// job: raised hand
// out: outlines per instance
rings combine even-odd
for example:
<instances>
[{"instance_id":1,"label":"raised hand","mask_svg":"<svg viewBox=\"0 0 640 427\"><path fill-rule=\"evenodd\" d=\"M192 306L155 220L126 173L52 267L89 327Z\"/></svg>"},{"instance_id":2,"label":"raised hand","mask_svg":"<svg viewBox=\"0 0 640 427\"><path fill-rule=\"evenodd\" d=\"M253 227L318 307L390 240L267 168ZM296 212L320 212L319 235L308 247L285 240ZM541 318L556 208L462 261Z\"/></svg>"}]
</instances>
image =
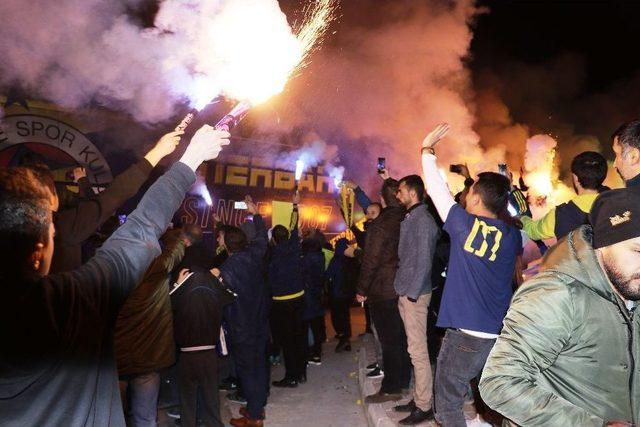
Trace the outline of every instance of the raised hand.
<instances>
[{"instance_id":1,"label":"raised hand","mask_svg":"<svg viewBox=\"0 0 640 427\"><path fill-rule=\"evenodd\" d=\"M180 271L178 275L178 280L177 282L181 284L186 278L190 272L189 269L183 268L185 269L180 270Z\"/></svg>"},{"instance_id":2,"label":"raised hand","mask_svg":"<svg viewBox=\"0 0 640 427\"><path fill-rule=\"evenodd\" d=\"M153 148L145 155L145 159L150 162L152 166L156 166L161 159L173 152L179 143L181 137L184 133L184 131L173 131L166 134L161 137Z\"/></svg>"},{"instance_id":3,"label":"raised hand","mask_svg":"<svg viewBox=\"0 0 640 427\"><path fill-rule=\"evenodd\" d=\"M343 180L342 183L342 185L350 189L355 190L357 187L357 183L356 185L353 181Z\"/></svg>"},{"instance_id":4,"label":"raised hand","mask_svg":"<svg viewBox=\"0 0 640 427\"><path fill-rule=\"evenodd\" d=\"M194 172L203 161L211 160L217 158L223 146L228 145L230 136L229 132L222 130L218 130L209 125L204 125L193 136L190 143L180 161L189 166Z\"/></svg>"},{"instance_id":5,"label":"raised hand","mask_svg":"<svg viewBox=\"0 0 640 427\"><path fill-rule=\"evenodd\" d=\"M388 170L389 169L382 169L378 174L381 179L386 180L390 178L390 174Z\"/></svg>"},{"instance_id":6,"label":"raised hand","mask_svg":"<svg viewBox=\"0 0 640 427\"><path fill-rule=\"evenodd\" d=\"M250 215L254 215L258 213L257 205L252 200L251 196L247 195L245 197L245 202L247 206L247 211Z\"/></svg>"},{"instance_id":7,"label":"raised hand","mask_svg":"<svg viewBox=\"0 0 640 427\"><path fill-rule=\"evenodd\" d=\"M450 129L450 125L446 123L443 123L436 126L424 139L422 144L422 148L432 148L447 134Z\"/></svg>"},{"instance_id":8,"label":"raised hand","mask_svg":"<svg viewBox=\"0 0 640 427\"><path fill-rule=\"evenodd\" d=\"M81 167L77 167L73 169L73 181L77 183L80 179L85 177L87 176L85 168Z\"/></svg>"}]
</instances>

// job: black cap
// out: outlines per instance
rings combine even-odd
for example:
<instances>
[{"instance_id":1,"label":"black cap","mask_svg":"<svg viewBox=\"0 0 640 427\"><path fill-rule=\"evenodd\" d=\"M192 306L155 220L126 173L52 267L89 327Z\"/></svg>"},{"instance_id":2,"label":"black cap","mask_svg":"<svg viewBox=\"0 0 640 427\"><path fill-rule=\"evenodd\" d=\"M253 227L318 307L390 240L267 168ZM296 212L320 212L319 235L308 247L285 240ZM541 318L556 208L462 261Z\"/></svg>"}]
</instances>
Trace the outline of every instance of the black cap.
<instances>
[{"instance_id":1,"label":"black cap","mask_svg":"<svg viewBox=\"0 0 640 427\"><path fill-rule=\"evenodd\" d=\"M637 237L640 237L640 195L627 189L618 189L605 192L599 195L592 206L589 218L593 228L593 248L595 249L604 247Z\"/></svg>"}]
</instances>

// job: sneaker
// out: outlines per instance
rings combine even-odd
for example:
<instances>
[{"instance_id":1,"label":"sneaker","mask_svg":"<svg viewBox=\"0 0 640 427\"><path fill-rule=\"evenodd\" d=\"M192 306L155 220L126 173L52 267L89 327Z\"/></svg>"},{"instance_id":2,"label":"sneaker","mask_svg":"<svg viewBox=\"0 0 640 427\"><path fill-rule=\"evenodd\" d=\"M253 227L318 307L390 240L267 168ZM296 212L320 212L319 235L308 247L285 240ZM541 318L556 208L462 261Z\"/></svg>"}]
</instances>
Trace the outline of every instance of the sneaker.
<instances>
[{"instance_id":1,"label":"sneaker","mask_svg":"<svg viewBox=\"0 0 640 427\"><path fill-rule=\"evenodd\" d=\"M370 371L375 369L379 367L377 362L373 362L375 363L372 363L367 366L366 365L366 369Z\"/></svg>"},{"instance_id":2,"label":"sneaker","mask_svg":"<svg viewBox=\"0 0 640 427\"><path fill-rule=\"evenodd\" d=\"M424 411L416 407L411 413L410 415L403 419L399 421L399 425L414 425L422 423L426 421L430 421L435 419L434 414L432 409L427 410L429 411Z\"/></svg>"},{"instance_id":3,"label":"sneaker","mask_svg":"<svg viewBox=\"0 0 640 427\"><path fill-rule=\"evenodd\" d=\"M411 413L416 407L415 402L413 399L406 404L394 406L393 410L396 412L407 412Z\"/></svg>"},{"instance_id":4,"label":"sneaker","mask_svg":"<svg viewBox=\"0 0 640 427\"><path fill-rule=\"evenodd\" d=\"M377 367L366 375L369 378L380 378L384 376L384 372L378 367Z\"/></svg>"},{"instance_id":5,"label":"sneaker","mask_svg":"<svg viewBox=\"0 0 640 427\"><path fill-rule=\"evenodd\" d=\"M225 397L231 402L236 403L243 405L247 405L247 401L245 397L241 395L236 391L237 392L229 393Z\"/></svg>"},{"instance_id":6,"label":"sneaker","mask_svg":"<svg viewBox=\"0 0 640 427\"><path fill-rule=\"evenodd\" d=\"M274 387L283 388L294 388L298 386L298 380L286 377L281 380L277 381L273 381L272 384Z\"/></svg>"},{"instance_id":7,"label":"sneaker","mask_svg":"<svg viewBox=\"0 0 640 427\"><path fill-rule=\"evenodd\" d=\"M309 358L308 362L310 365L314 365L318 366L321 365L321 357L319 356L314 356L310 358Z\"/></svg>"},{"instance_id":8,"label":"sneaker","mask_svg":"<svg viewBox=\"0 0 640 427\"><path fill-rule=\"evenodd\" d=\"M176 419L180 419L181 417L180 409L181 408L177 407L166 411L166 413L169 418Z\"/></svg>"}]
</instances>

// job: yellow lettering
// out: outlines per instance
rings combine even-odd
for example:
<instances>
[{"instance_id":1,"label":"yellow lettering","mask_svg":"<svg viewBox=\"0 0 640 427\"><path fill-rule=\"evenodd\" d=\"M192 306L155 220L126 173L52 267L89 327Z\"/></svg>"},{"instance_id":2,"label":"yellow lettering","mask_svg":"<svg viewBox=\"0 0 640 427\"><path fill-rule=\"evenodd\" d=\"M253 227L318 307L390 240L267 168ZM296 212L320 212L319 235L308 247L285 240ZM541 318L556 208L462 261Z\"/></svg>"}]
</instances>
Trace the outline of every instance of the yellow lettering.
<instances>
[{"instance_id":1,"label":"yellow lettering","mask_svg":"<svg viewBox=\"0 0 640 427\"><path fill-rule=\"evenodd\" d=\"M476 218L464 246L464 250L479 257L485 257L488 247L487 239L491 233L495 233L494 243L491 249L491 256L487 259L490 261L495 261L499 249L502 236L502 232L497 227L489 225L485 222ZM476 249L473 245L479 231L481 231L482 239L479 249Z\"/></svg>"},{"instance_id":2,"label":"yellow lettering","mask_svg":"<svg viewBox=\"0 0 640 427\"><path fill-rule=\"evenodd\" d=\"M310 192L314 192L316 191L314 183L314 175L312 174L303 174L300 181L299 182L299 188L300 190L305 189L309 191Z\"/></svg>"},{"instance_id":3,"label":"yellow lettering","mask_svg":"<svg viewBox=\"0 0 640 427\"><path fill-rule=\"evenodd\" d=\"M326 176L318 175L317 179L316 188L316 192L320 193L325 191L324 190L324 189L326 185L326 191L329 193L334 193L334 186L333 179L330 177Z\"/></svg>"},{"instance_id":4,"label":"yellow lettering","mask_svg":"<svg viewBox=\"0 0 640 427\"><path fill-rule=\"evenodd\" d=\"M272 171L267 169L252 168L250 174L250 180L249 184L252 188L258 186L258 179L263 177L263 188L272 188Z\"/></svg>"},{"instance_id":5,"label":"yellow lettering","mask_svg":"<svg viewBox=\"0 0 640 427\"><path fill-rule=\"evenodd\" d=\"M247 186L247 178L248 168L243 166L227 166L226 184L231 185L243 186Z\"/></svg>"},{"instance_id":6,"label":"yellow lettering","mask_svg":"<svg viewBox=\"0 0 640 427\"><path fill-rule=\"evenodd\" d=\"M289 190L293 189L295 184L294 173L290 172L280 171L275 171L274 178L274 189L278 189Z\"/></svg>"}]
</instances>

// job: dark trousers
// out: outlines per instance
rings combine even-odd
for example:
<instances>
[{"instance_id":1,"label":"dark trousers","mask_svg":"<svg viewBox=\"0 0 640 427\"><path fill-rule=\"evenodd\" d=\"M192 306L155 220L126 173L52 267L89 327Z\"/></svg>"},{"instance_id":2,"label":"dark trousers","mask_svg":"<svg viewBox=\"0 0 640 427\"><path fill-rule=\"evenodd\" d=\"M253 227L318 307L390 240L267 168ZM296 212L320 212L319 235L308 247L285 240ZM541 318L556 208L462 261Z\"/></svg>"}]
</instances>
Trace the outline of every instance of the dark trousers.
<instances>
[{"instance_id":1,"label":"dark trousers","mask_svg":"<svg viewBox=\"0 0 640 427\"><path fill-rule=\"evenodd\" d=\"M495 339L486 339L475 337L454 329L448 329L443 339L441 348L438 357L435 380L435 393L434 404L437 420L443 427L465 427L466 423L463 411L465 396L469 388L470 381L480 375L490 351L495 343Z\"/></svg>"},{"instance_id":2,"label":"dark trousers","mask_svg":"<svg viewBox=\"0 0 640 427\"><path fill-rule=\"evenodd\" d=\"M344 339L349 339L351 335L350 305L352 300L351 298L338 298L332 297L330 300L330 308L332 324L337 335Z\"/></svg>"},{"instance_id":3,"label":"dark trousers","mask_svg":"<svg viewBox=\"0 0 640 427\"><path fill-rule=\"evenodd\" d=\"M304 297L299 297L294 299L281 301L274 300L271 309L271 316L275 341L279 343L282 348L286 373L285 374L286 378L298 379L305 373L306 369L307 330L303 319L304 305Z\"/></svg>"},{"instance_id":4,"label":"dark trousers","mask_svg":"<svg viewBox=\"0 0 640 427\"><path fill-rule=\"evenodd\" d=\"M220 412L218 386L218 379L217 354L215 350L207 350L194 352L181 352L179 356L178 369L180 378L179 383L181 406L181 425L188 427L195 427L198 390L199 388L201 393L202 412L205 425L209 427L224 427L220 417Z\"/></svg>"},{"instance_id":5,"label":"dark trousers","mask_svg":"<svg viewBox=\"0 0 640 427\"><path fill-rule=\"evenodd\" d=\"M237 342L232 342L232 352L235 364L236 372L243 394L247 401L247 409L252 419L262 419L262 412L267 403L268 383L269 374L266 359L267 335L266 330L264 334Z\"/></svg>"},{"instance_id":6,"label":"dark trousers","mask_svg":"<svg viewBox=\"0 0 640 427\"><path fill-rule=\"evenodd\" d=\"M382 356L385 375L383 379L380 391L387 393L400 393L403 388L408 388L410 380L412 367L407 347L407 340L405 332L404 325L399 312L397 299L378 301L370 303L370 307L373 323L377 331L382 349Z\"/></svg>"},{"instance_id":7,"label":"dark trousers","mask_svg":"<svg viewBox=\"0 0 640 427\"><path fill-rule=\"evenodd\" d=\"M371 319L371 315L368 302L364 305L365 319L365 323L366 321L365 328L365 333L372 333L371 323L372 323Z\"/></svg>"},{"instance_id":8,"label":"dark trousers","mask_svg":"<svg viewBox=\"0 0 640 427\"><path fill-rule=\"evenodd\" d=\"M322 352L322 344L326 339L326 331L324 319L324 316L319 316L306 321L307 325L305 329L307 332L310 328L313 335L313 344L310 349L310 356L315 356L320 357Z\"/></svg>"}]
</instances>

